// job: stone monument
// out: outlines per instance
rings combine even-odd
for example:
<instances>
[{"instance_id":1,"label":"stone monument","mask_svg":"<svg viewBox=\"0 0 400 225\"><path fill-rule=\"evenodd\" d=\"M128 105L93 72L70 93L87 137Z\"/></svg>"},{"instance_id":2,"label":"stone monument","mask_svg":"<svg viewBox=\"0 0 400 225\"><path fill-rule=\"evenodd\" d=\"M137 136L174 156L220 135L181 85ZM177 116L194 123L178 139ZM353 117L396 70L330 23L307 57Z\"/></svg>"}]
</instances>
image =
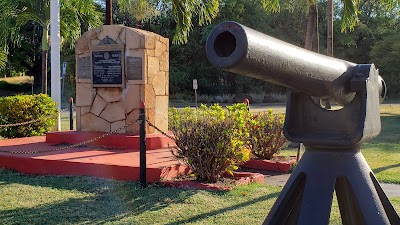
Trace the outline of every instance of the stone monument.
<instances>
[{"instance_id":1,"label":"stone monument","mask_svg":"<svg viewBox=\"0 0 400 225\"><path fill-rule=\"evenodd\" d=\"M90 131L109 132L117 129L138 119L140 102L144 100L147 119L163 131L168 131L169 59L169 40L151 32L119 25L104 25L98 28L87 31L77 40L75 49L76 59L76 116L77 131ZM139 120L132 125L118 132L133 135L139 134ZM155 133L155 128L146 125L147 134Z\"/></svg>"}]
</instances>

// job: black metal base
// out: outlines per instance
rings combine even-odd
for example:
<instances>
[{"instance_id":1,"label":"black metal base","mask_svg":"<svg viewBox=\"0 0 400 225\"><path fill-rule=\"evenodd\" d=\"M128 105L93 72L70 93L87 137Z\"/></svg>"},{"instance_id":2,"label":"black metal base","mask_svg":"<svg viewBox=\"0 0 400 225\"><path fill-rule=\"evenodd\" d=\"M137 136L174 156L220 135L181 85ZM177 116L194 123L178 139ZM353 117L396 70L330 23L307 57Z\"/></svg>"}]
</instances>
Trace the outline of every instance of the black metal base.
<instances>
[{"instance_id":1,"label":"black metal base","mask_svg":"<svg viewBox=\"0 0 400 225\"><path fill-rule=\"evenodd\" d=\"M334 190L336 193L343 225L400 225L400 219L361 153L357 150L338 151L322 149L312 149L305 152L298 165L286 184L263 224L274 225L328 225Z\"/></svg>"}]
</instances>

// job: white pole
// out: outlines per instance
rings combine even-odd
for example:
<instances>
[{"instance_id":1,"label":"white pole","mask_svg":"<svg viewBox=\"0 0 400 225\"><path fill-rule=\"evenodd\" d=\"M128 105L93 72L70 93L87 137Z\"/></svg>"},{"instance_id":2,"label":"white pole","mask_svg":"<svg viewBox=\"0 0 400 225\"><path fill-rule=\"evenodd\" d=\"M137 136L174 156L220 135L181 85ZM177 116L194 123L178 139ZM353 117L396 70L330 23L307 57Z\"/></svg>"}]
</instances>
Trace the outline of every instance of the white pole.
<instances>
[{"instance_id":1,"label":"white pole","mask_svg":"<svg viewBox=\"0 0 400 225\"><path fill-rule=\"evenodd\" d=\"M50 24L51 56L51 96L53 100L57 103L57 107L60 112L61 109L61 94L60 90L61 86L60 81L60 20L59 13L60 7L59 0L50 0ZM61 130L61 121L60 114L58 114L56 124L56 130L59 131Z\"/></svg>"}]
</instances>

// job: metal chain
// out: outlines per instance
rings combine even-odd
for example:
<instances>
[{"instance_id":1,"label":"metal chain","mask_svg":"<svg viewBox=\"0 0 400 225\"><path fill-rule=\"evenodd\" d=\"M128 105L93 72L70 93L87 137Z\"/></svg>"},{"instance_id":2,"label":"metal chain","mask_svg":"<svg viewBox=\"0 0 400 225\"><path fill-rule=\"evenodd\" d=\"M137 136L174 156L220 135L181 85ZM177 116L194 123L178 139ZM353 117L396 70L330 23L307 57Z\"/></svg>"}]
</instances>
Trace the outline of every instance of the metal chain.
<instances>
[{"instance_id":1,"label":"metal chain","mask_svg":"<svg viewBox=\"0 0 400 225\"><path fill-rule=\"evenodd\" d=\"M41 120L42 120L50 118L55 117L59 114L57 113L52 115L51 115L28 121L12 124L10 124L0 125L0 128L10 127L19 126L25 125L37 122ZM63 112L67 110L64 110L66 109L62 110L59 112ZM2 119L3 121L5 120L3 119Z\"/></svg>"},{"instance_id":2,"label":"metal chain","mask_svg":"<svg viewBox=\"0 0 400 225\"><path fill-rule=\"evenodd\" d=\"M45 153L58 151L73 148L82 146L96 141L118 132L130 126L139 120L139 119L135 120L134 120L127 124L117 129L99 136L82 142L77 144L70 145L52 149L47 150L27 151L12 151L0 150L1 153L18 154L30 154ZM157 130L159 132L172 140L176 141L176 139L160 129L153 124L146 118L145 117L146 122L151 126ZM35 121L38 121L45 118L40 118L40 119L36 119ZM31 121L27 121L31 123L33 123ZM23 122L26 123L28 122Z\"/></svg>"},{"instance_id":3,"label":"metal chain","mask_svg":"<svg viewBox=\"0 0 400 225\"><path fill-rule=\"evenodd\" d=\"M146 121L150 126L154 128L159 132L165 136L171 139L172 140L176 141L176 139L160 129L150 122L146 116Z\"/></svg>"},{"instance_id":4,"label":"metal chain","mask_svg":"<svg viewBox=\"0 0 400 225\"><path fill-rule=\"evenodd\" d=\"M87 140L77 144L70 145L52 149L47 150L29 151L10 151L0 150L1 153L20 154L30 154L45 153L58 151L68 149L77 147L91 143L108 136L112 134L116 133L130 126L139 120L138 118L138 120L134 120L127 124L117 129L110 132L104 134L100 136Z\"/></svg>"}]
</instances>

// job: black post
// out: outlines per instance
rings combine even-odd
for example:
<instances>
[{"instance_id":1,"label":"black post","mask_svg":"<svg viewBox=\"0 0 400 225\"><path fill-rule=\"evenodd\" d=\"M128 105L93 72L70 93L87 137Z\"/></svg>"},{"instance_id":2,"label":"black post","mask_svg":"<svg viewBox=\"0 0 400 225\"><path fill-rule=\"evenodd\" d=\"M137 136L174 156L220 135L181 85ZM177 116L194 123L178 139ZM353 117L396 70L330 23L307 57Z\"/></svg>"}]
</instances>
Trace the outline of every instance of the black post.
<instances>
[{"instance_id":1,"label":"black post","mask_svg":"<svg viewBox=\"0 0 400 225\"><path fill-rule=\"evenodd\" d=\"M69 105L70 115L70 130L73 130L74 129L73 122L73 99L74 98L70 97Z\"/></svg>"},{"instance_id":2,"label":"black post","mask_svg":"<svg viewBox=\"0 0 400 225\"><path fill-rule=\"evenodd\" d=\"M140 180L141 188L146 188L147 184L146 181L146 132L145 128L146 122L145 109L145 105L143 101L142 101L140 105L140 112L139 116L140 124Z\"/></svg>"}]
</instances>

